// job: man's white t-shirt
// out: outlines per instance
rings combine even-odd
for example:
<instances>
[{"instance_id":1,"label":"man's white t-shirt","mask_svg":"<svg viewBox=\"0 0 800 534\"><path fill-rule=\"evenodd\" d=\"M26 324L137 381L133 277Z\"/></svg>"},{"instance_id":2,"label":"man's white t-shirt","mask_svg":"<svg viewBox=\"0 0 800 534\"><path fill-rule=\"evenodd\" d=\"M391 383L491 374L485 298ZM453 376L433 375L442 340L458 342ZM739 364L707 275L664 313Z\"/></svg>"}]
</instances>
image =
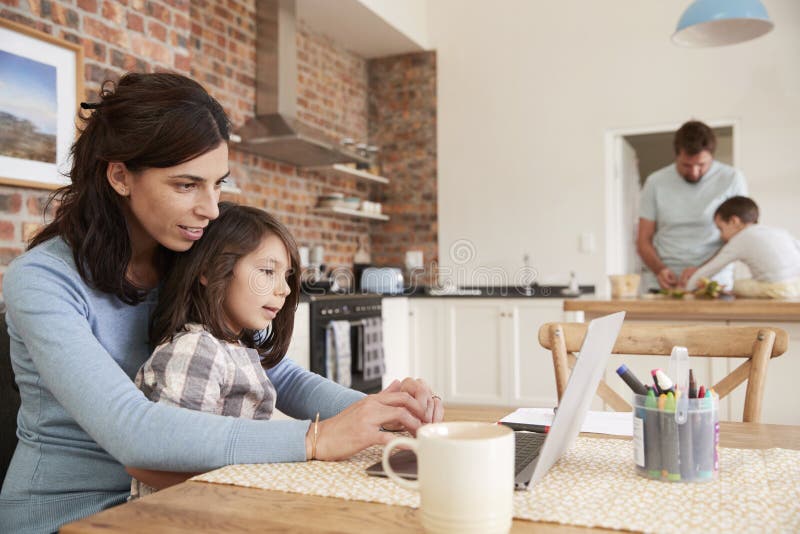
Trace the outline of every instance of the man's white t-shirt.
<instances>
[{"instance_id":1,"label":"man's white t-shirt","mask_svg":"<svg viewBox=\"0 0 800 534\"><path fill-rule=\"evenodd\" d=\"M746 178L739 170L715 160L705 175L696 183L687 182L677 171L674 163L655 172L647 178L641 194L640 217L657 223L653 243L661 260L679 277L684 268L701 266L723 245L713 219L717 207L728 198L739 195L747 196ZM645 267L642 286L644 290L659 287L655 274ZM713 278L730 288L732 288L732 266Z\"/></svg>"}]
</instances>

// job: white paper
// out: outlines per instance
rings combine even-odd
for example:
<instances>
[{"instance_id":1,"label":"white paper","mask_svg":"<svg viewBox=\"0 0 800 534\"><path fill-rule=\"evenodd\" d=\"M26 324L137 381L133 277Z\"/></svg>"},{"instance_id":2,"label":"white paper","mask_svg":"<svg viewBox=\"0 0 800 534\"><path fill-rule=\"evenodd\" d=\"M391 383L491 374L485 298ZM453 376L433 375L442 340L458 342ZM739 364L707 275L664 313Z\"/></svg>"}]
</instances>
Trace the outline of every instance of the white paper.
<instances>
[{"instance_id":1,"label":"white paper","mask_svg":"<svg viewBox=\"0 0 800 534\"><path fill-rule=\"evenodd\" d=\"M626 436L633 436L632 412L589 411L581 428L581 432ZM503 418L500 422L505 422L542 425L551 426L554 415L552 408L521 408Z\"/></svg>"}]
</instances>

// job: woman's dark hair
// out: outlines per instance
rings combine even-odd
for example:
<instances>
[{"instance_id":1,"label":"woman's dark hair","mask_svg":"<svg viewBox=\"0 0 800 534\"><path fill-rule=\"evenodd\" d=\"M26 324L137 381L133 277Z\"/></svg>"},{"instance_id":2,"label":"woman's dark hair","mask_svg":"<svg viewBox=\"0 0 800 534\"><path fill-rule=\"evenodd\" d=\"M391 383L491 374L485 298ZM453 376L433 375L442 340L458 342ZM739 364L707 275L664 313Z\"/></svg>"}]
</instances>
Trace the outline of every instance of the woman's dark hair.
<instances>
[{"instance_id":1,"label":"woman's dark hair","mask_svg":"<svg viewBox=\"0 0 800 534\"><path fill-rule=\"evenodd\" d=\"M182 75L171 73L127 73L116 84L107 80L101 87L99 102L85 106L94 110L87 116L79 116L83 123L78 137L71 149L72 165L69 172L70 184L54 192L48 202L60 201L54 220L45 226L30 242L29 249L59 235L72 247L77 270L87 283L104 292L114 294L129 305L143 301L144 291L125 276L132 252L127 226L123 213L123 201L107 181L108 162L122 162L132 173L151 168L166 168L181 164L214 149L229 139L229 120L219 103L196 82ZM159 246L158 259L162 270L168 263L173 253Z\"/></svg>"},{"instance_id":2,"label":"woman's dark hair","mask_svg":"<svg viewBox=\"0 0 800 534\"><path fill-rule=\"evenodd\" d=\"M742 196L735 196L727 199L716 209L714 216L719 218L728 223L733 216L737 216L742 222L747 224L752 223L758 223L759 211L757 204L750 198Z\"/></svg>"},{"instance_id":3,"label":"woman's dark hair","mask_svg":"<svg viewBox=\"0 0 800 534\"><path fill-rule=\"evenodd\" d=\"M698 154L705 149L713 155L716 148L716 137L712 129L704 123L699 121L688 121L681 126L675 133L673 143L676 156L682 151L691 156Z\"/></svg>"},{"instance_id":4,"label":"woman's dark hair","mask_svg":"<svg viewBox=\"0 0 800 534\"><path fill-rule=\"evenodd\" d=\"M240 341L246 346L258 350L265 368L275 366L286 354L291 339L295 312L299 301L300 269L296 242L287 228L271 215L257 208L221 202L219 217L208 225L205 235L187 252L178 255L161 289L157 307L151 319L150 340L152 348L171 339L189 323L200 323L217 339L235 343ZM287 281L291 292L287 297L281 311L272 322L269 334L265 339L258 339L258 332L245 330L240 334L234 332L226 325L223 313L223 303L238 260L258 248L264 238L271 235L279 237L286 248L290 259Z\"/></svg>"}]
</instances>

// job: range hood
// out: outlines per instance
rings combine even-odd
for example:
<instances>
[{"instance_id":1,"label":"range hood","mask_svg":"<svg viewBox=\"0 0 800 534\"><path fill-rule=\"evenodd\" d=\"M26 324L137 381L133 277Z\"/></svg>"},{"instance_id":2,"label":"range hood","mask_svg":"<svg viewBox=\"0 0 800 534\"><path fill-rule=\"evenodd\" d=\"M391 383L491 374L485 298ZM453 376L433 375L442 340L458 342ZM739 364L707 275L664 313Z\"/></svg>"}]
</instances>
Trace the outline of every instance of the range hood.
<instances>
[{"instance_id":1,"label":"range hood","mask_svg":"<svg viewBox=\"0 0 800 534\"><path fill-rule=\"evenodd\" d=\"M256 116L244 124L236 133L241 139L238 149L299 167L311 167L351 162L368 163L367 159L341 143L341 139L333 139L317 129L296 119L297 93L296 0L256 0Z\"/></svg>"}]
</instances>

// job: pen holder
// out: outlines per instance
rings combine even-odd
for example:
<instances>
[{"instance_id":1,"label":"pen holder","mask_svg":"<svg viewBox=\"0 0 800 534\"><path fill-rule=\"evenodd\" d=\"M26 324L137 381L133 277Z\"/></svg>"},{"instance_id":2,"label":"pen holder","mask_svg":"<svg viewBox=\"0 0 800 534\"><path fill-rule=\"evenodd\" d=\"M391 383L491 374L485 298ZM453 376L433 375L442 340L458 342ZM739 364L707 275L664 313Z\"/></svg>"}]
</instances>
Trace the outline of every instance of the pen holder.
<instances>
[{"instance_id":1,"label":"pen holder","mask_svg":"<svg viewBox=\"0 0 800 534\"><path fill-rule=\"evenodd\" d=\"M634 457L637 474L651 479L674 482L698 482L714 480L718 473L719 415L717 396L694 399L683 399L683 405L679 400L676 411L670 407L658 409L658 400L644 395L634 395L634 430L633 435Z\"/></svg>"}]
</instances>

